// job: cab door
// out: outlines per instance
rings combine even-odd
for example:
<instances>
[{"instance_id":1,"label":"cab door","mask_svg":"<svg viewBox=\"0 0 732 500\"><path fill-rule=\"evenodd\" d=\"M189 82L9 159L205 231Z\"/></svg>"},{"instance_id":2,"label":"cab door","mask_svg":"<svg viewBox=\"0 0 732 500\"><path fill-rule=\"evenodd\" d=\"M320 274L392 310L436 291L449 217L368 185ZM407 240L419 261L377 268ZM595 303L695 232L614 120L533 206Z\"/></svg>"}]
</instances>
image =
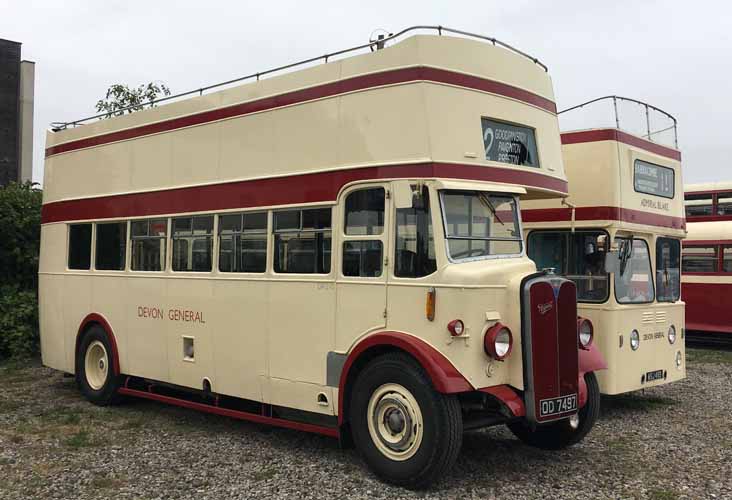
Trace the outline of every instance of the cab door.
<instances>
[{"instance_id":1,"label":"cab door","mask_svg":"<svg viewBox=\"0 0 732 500\"><path fill-rule=\"evenodd\" d=\"M337 253L336 288L337 301L336 308L336 352L345 353L361 337L371 332L385 328L386 322L386 302L387 296L386 281L389 252L388 248L390 220L388 183L376 183L356 186L346 191L341 198L340 217L338 224L340 246Z\"/></svg>"}]
</instances>

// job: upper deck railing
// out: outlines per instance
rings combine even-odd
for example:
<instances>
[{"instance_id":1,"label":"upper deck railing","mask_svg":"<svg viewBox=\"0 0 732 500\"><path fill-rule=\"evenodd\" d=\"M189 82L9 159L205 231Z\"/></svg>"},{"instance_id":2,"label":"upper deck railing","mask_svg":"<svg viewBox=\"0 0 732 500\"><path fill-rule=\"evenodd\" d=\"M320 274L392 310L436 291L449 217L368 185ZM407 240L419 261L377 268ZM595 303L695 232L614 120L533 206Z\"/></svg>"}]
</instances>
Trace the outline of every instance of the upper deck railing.
<instances>
[{"instance_id":1,"label":"upper deck railing","mask_svg":"<svg viewBox=\"0 0 732 500\"><path fill-rule=\"evenodd\" d=\"M610 126L637 135L651 141L678 149L677 120L670 114L663 110L647 103L638 100L615 95L610 95L591 100L581 104L559 111L561 130L596 128ZM587 115L581 116L577 113L569 113L592 106L594 113L604 115L604 122L592 116L588 119ZM611 107L610 113L602 109L602 105ZM608 115L613 119L612 123L607 123Z\"/></svg>"},{"instance_id":2,"label":"upper deck railing","mask_svg":"<svg viewBox=\"0 0 732 500\"><path fill-rule=\"evenodd\" d=\"M440 35L447 33L486 41L525 57L541 67L545 71L549 70L539 59L495 38L442 26L438 25L417 25L405 29L395 34L390 33L386 36L381 36L375 40L371 40L367 43L299 61L241 77L158 99L141 104L134 105L109 112L102 113L68 122L55 122L51 123L52 130L57 131L80 125L92 120L110 117L155 106L161 103L195 95L202 95L209 91L245 81L254 79L258 80L262 77L286 70L320 62L327 63L339 56L367 49L372 51L382 49L389 42L415 31L435 31Z\"/></svg>"}]
</instances>

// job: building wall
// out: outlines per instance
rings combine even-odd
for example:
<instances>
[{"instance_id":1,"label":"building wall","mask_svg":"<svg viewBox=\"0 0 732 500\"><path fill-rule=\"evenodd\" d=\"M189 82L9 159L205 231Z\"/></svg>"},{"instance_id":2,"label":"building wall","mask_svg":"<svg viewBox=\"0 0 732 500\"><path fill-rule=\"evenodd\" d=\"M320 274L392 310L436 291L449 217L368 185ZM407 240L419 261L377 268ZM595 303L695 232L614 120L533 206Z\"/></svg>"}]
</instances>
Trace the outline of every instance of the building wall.
<instances>
[{"instance_id":1,"label":"building wall","mask_svg":"<svg viewBox=\"0 0 732 500\"><path fill-rule=\"evenodd\" d=\"M19 164L18 168L20 182L32 181L33 149L33 129L34 95L35 63L30 61L21 61L20 66L20 89L19 98L20 104L18 126L20 140L19 149Z\"/></svg>"},{"instance_id":2,"label":"building wall","mask_svg":"<svg viewBox=\"0 0 732 500\"><path fill-rule=\"evenodd\" d=\"M18 116L19 110L20 68L20 59L21 43L0 39L0 185L4 185L9 182L18 180L19 140Z\"/></svg>"}]
</instances>

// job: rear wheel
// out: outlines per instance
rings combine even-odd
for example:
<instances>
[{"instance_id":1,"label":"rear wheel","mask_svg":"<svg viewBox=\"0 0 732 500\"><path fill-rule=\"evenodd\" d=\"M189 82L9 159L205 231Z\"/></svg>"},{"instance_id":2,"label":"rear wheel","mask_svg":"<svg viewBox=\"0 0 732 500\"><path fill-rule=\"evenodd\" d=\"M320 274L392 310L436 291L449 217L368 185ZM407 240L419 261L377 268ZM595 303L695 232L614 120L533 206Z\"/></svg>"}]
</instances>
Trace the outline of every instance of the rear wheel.
<instances>
[{"instance_id":1,"label":"rear wheel","mask_svg":"<svg viewBox=\"0 0 732 500\"><path fill-rule=\"evenodd\" d=\"M518 422L507 425L515 436L528 445L542 449L557 450L573 445L581 441L590 431L599 417L600 401L600 391L595 373L588 373L584 376L587 388L587 402L575 417L548 424L540 425L533 430L524 422Z\"/></svg>"},{"instance_id":2,"label":"rear wheel","mask_svg":"<svg viewBox=\"0 0 732 500\"><path fill-rule=\"evenodd\" d=\"M406 354L395 353L384 355L374 360L358 375L353 388L350 404L351 427L354 443L369 467L382 479L390 483L409 488L424 488L439 478L452 467L458 455L462 442L462 417L458 400L455 396L437 393L433 388L430 380L419 364Z\"/></svg>"},{"instance_id":3,"label":"rear wheel","mask_svg":"<svg viewBox=\"0 0 732 500\"><path fill-rule=\"evenodd\" d=\"M117 391L121 384L120 377L115 375L112 363L113 352L108 336L102 327L98 325L93 325L85 331L79 345L76 355L76 381L83 395L91 402L98 405L107 405L113 403L117 400Z\"/></svg>"}]
</instances>

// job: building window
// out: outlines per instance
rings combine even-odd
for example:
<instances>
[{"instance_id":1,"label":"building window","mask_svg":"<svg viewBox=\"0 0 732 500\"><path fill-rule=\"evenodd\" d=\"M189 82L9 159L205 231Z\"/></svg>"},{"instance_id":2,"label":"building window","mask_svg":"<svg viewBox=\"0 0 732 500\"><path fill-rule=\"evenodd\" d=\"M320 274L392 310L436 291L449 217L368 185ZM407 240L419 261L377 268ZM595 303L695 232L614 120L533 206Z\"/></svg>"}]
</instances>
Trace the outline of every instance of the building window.
<instances>
[{"instance_id":1,"label":"building window","mask_svg":"<svg viewBox=\"0 0 732 500\"><path fill-rule=\"evenodd\" d=\"M132 221L131 239L132 243L132 270L139 271L161 271L165 269L167 234L167 219L152 219L148 220Z\"/></svg>"},{"instance_id":2,"label":"building window","mask_svg":"<svg viewBox=\"0 0 732 500\"><path fill-rule=\"evenodd\" d=\"M682 265L682 273L703 273L718 272L718 252L716 246L692 246L683 248Z\"/></svg>"},{"instance_id":3,"label":"building window","mask_svg":"<svg viewBox=\"0 0 732 500\"><path fill-rule=\"evenodd\" d=\"M266 269L267 235L267 212L261 212L219 216L219 271L224 272L236 272L263 273Z\"/></svg>"},{"instance_id":4,"label":"building window","mask_svg":"<svg viewBox=\"0 0 732 500\"><path fill-rule=\"evenodd\" d=\"M394 274L398 277L417 278L426 276L436 271L436 262L428 188L423 187L420 196L416 197L412 208L396 209L396 241Z\"/></svg>"},{"instance_id":5,"label":"building window","mask_svg":"<svg viewBox=\"0 0 732 500\"><path fill-rule=\"evenodd\" d=\"M91 268L91 252L92 224L74 224L69 226L68 269L87 270Z\"/></svg>"},{"instance_id":6,"label":"building window","mask_svg":"<svg viewBox=\"0 0 732 500\"><path fill-rule=\"evenodd\" d=\"M172 220L172 238L173 258L172 267L173 271L186 272L210 272L212 268L213 238L213 216L178 217Z\"/></svg>"},{"instance_id":7,"label":"building window","mask_svg":"<svg viewBox=\"0 0 732 500\"><path fill-rule=\"evenodd\" d=\"M288 210L274 213L274 272L281 273L327 274L331 271L331 207L322 209Z\"/></svg>"},{"instance_id":8,"label":"building window","mask_svg":"<svg viewBox=\"0 0 732 500\"><path fill-rule=\"evenodd\" d=\"M125 264L126 245L127 235L127 222L116 222L114 223L97 223L96 228L96 245L95 268L99 270L125 270Z\"/></svg>"}]
</instances>

